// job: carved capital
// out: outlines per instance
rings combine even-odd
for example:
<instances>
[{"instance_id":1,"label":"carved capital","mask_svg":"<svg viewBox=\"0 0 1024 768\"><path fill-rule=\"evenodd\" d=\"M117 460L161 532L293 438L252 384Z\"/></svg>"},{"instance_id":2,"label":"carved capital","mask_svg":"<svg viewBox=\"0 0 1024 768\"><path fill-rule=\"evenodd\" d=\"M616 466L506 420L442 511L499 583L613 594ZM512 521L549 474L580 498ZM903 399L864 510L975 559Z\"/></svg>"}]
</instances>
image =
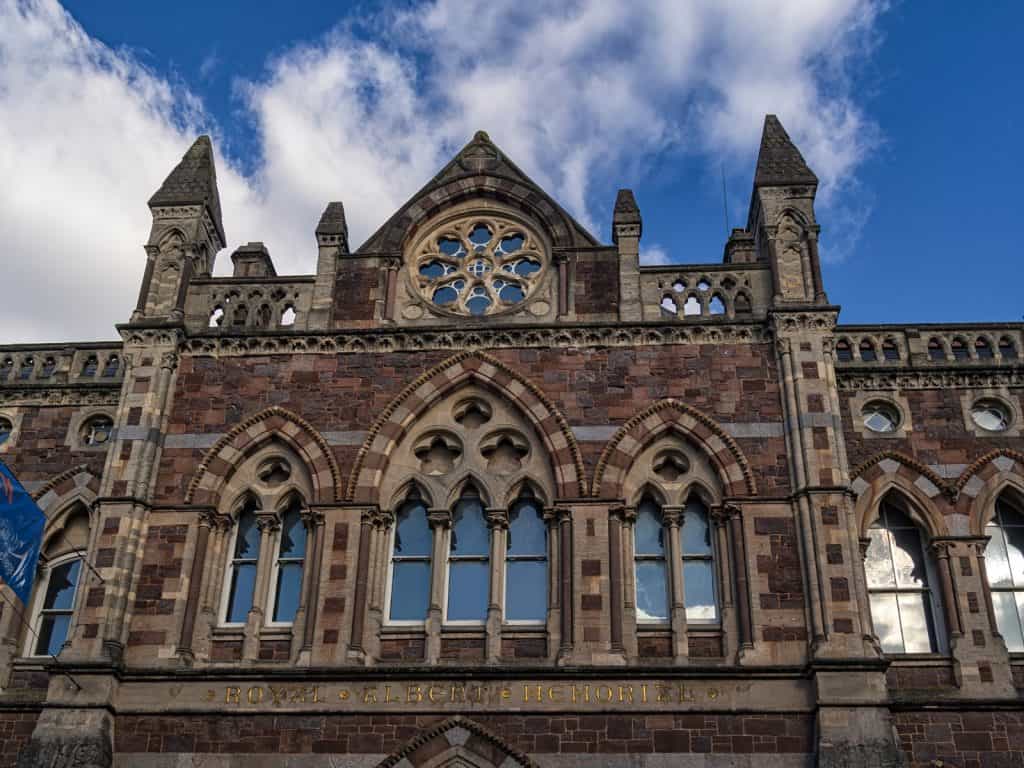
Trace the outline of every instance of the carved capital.
<instances>
[{"instance_id":1,"label":"carved capital","mask_svg":"<svg viewBox=\"0 0 1024 768\"><path fill-rule=\"evenodd\" d=\"M616 505L609 509L610 516L619 520L625 525L632 525L635 521L637 517L637 511L635 506L623 505Z\"/></svg>"},{"instance_id":2,"label":"carved capital","mask_svg":"<svg viewBox=\"0 0 1024 768\"><path fill-rule=\"evenodd\" d=\"M713 506L710 510L710 517L713 523L718 526L724 526L734 517L742 517L742 509L738 505L726 502L720 505Z\"/></svg>"},{"instance_id":3,"label":"carved capital","mask_svg":"<svg viewBox=\"0 0 1024 768\"><path fill-rule=\"evenodd\" d=\"M663 525L669 528L678 528L683 524L684 518L684 507L678 506L663 506L661 510Z\"/></svg>"},{"instance_id":4,"label":"carved capital","mask_svg":"<svg viewBox=\"0 0 1024 768\"><path fill-rule=\"evenodd\" d=\"M488 508L485 513L485 517L488 527L492 529L507 529L509 525L509 519L508 510L503 508Z\"/></svg>"},{"instance_id":5,"label":"carved capital","mask_svg":"<svg viewBox=\"0 0 1024 768\"><path fill-rule=\"evenodd\" d=\"M449 509L434 509L428 511L428 523L432 529L440 528L445 529L450 528L452 521L452 515Z\"/></svg>"},{"instance_id":6,"label":"carved capital","mask_svg":"<svg viewBox=\"0 0 1024 768\"><path fill-rule=\"evenodd\" d=\"M221 517L215 509L211 507L212 508L202 508L197 514L199 525L204 527L211 528L211 529L219 526L219 522L218 518Z\"/></svg>"},{"instance_id":7,"label":"carved capital","mask_svg":"<svg viewBox=\"0 0 1024 768\"><path fill-rule=\"evenodd\" d=\"M275 513L267 513L261 512L256 515L256 524L258 529L261 533L272 533L280 529L281 523L280 517Z\"/></svg>"},{"instance_id":8,"label":"carved capital","mask_svg":"<svg viewBox=\"0 0 1024 768\"><path fill-rule=\"evenodd\" d=\"M161 368L173 371L175 370L178 364L178 356L177 352L165 352L161 354L160 363Z\"/></svg>"},{"instance_id":9,"label":"carved capital","mask_svg":"<svg viewBox=\"0 0 1024 768\"><path fill-rule=\"evenodd\" d=\"M937 558L942 559L948 559L955 544L955 542L947 540L933 540L929 545L930 549Z\"/></svg>"},{"instance_id":10,"label":"carved capital","mask_svg":"<svg viewBox=\"0 0 1024 768\"><path fill-rule=\"evenodd\" d=\"M308 530L311 530L318 526L323 526L325 522L325 518L323 513L317 510L312 510L308 508L300 509L300 518Z\"/></svg>"},{"instance_id":11,"label":"carved capital","mask_svg":"<svg viewBox=\"0 0 1024 768\"><path fill-rule=\"evenodd\" d=\"M969 545L978 557L984 557L989 542L991 537L987 536L982 537L978 537L972 540Z\"/></svg>"}]
</instances>

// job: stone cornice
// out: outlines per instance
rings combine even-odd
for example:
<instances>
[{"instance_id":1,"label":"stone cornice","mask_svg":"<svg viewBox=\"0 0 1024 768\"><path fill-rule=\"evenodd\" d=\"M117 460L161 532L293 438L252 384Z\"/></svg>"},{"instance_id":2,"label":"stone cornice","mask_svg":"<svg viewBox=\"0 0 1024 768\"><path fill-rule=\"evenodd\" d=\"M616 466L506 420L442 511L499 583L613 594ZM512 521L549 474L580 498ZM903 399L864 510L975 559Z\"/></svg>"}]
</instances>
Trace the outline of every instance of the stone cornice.
<instances>
[{"instance_id":1,"label":"stone cornice","mask_svg":"<svg viewBox=\"0 0 1024 768\"><path fill-rule=\"evenodd\" d=\"M848 391L875 390L938 389L1013 387L1024 386L1024 367L993 367L979 368L975 363L966 370L958 370L947 368L939 370L912 369L904 367L891 370L860 370L853 371L836 366L838 389Z\"/></svg>"},{"instance_id":2,"label":"stone cornice","mask_svg":"<svg viewBox=\"0 0 1024 768\"><path fill-rule=\"evenodd\" d=\"M432 350L459 351L482 348L585 348L655 346L673 344L726 344L767 343L772 336L762 324L714 322L696 323L682 321L677 323L597 324L565 325L538 327L408 328L323 332L294 332L241 335L204 335L190 337L183 342L182 352L197 356L240 356L269 354L316 353L418 352Z\"/></svg>"},{"instance_id":3,"label":"stone cornice","mask_svg":"<svg viewBox=\"0 0 1024 768\"><path fill-rule=\"evenodd\" d=\"M0 387L0 406L38 406L105 405L116 406L119 401L121 382L120 377L109 386L97 385L38 386L24 387Z\"/></svg>"}]
</instances>

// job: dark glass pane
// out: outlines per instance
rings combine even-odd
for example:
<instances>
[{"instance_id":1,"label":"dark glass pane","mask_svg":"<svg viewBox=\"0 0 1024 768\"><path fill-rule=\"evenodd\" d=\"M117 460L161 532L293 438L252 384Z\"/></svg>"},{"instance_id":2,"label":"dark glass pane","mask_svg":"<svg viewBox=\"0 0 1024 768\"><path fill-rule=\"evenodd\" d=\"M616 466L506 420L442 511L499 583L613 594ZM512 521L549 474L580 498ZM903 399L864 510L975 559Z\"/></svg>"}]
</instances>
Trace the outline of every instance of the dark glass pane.
<instances>
[{"instance_id":1,"label":"dark glass pane","mask_svg":"<svg viewBox=\"0 0 1024 768\"><path fill-rule=\"evenodd\" d=\"M522 301L525 297L525 293L521 287L514 283L505 283L499 288L498 295L502 302L512 304Z\"/></svg>"},{"instance_id":2,"label":"dark glass pane","mask_svg":"<svg viewBox=\"0 0 1024 768\"><path fill-rule=\"evenodd\" d=\"M426 617L431 576L429 562L397 562L393 566L390 613L390 619L397 621L422 621Z\"/></svg>"},{"instance_id":3,"label":"dark glass pane","mask_svg":"<svg viewBox=\"0 0 1024 768\"><path fill-rule=\"evenodd\" d=\"M73 610L73 601L81 563L79 558L66 562L52 569L47 586L47 590L43 605L44 609Z\"/></svg>"},{"instance_id":4,"label":"dark glass pane","mask_svg":"<svg viewBox=\"0 0 1024 768\"><path fill-rule=\"evenodd\" d=\"M469 239L478 251L488 244L491 238L491 232L484 224L477 224L469 235Z\"/></svg>"},{"instance_id":5,"label":"dark glass pane","mask_svg":"<svg viewBox=\"0 0 1024 768\"><path fill-rule=\"evenodd\" d=\"M546 562L530 561L521 562L511 561L507 565L505 619L513 621L544 621L547 615L547 598L548 586L547 566Z\"/></svg>"},{"instance_id":6,"label":"dark glass pane","mask_svg":"<svg viewBox=\"0 0 1024 768\"><path fill-rule=\"evenodd\" d=\"M44 616L38 633L39 637L36 647L36 655L58 655L64 642L67 638L70 626L71 617L68 613Z\"/></svg>"},{"instance_id":7,"label":"dark glass pane","mask_svg":"<svg viewBox=\"0 0 1024 768\"><path fill-rule=\"evenodd\" d=\"M1024 528L1013 526L1008 526L1003 529L1005 534L1008 563L1010 574L1015 586L1024 588Z\"/></svg>"},{"instance_id":8,"label":"dark glass pane","mask_svg":"<svg viewBox=\"0 0 1024 768\"><path fill-rule=\"evenodd\" d=\"M997 626L1005 641L1007 648L1010 652L1024 652L1024 641L1018 609L1017 593L1006 591L993 591L992 597ZM1020 593L1023 599L1024 593Z\"/></svg>"},{"instance_id":9,"label":"dark glass pane","mask_svg":"<svg viewBox=\"0 0 1024 768\"><path fill-rule=\"evenodd\" d=\"M514 273L522 277L527 277L537 272L541 269L541 265L537 262L526 259L516 262L513 269Z\"/></svg>"},{"instance_id":10,"label":"dark glass pane","mask_svg":"<svg viewBox=\"0 0 1024 768\"><path fill-rule=\"evenodd\" d=\"M398 511L394 551L396 555L407 556L430 556L432 551L432 535L428 524L426 507L419 500L406 502Z\"/></svg>"},{"instance_id":11,"label":"dark glass pane","mask_svg":"<svg viewBox=\"0 0 1024 768\"><path fill-rule=\"evenodd\" d=\"M525 241L522 235L516 234L513 235L508 235L501 240L500 248L504 253L509 254L521 249Z\"/></svg>"},{"instance_id":12,"label":"dark glass pane","mask_svg":"<svg viewBox=\"0 0 1024 768\"><path fill-rule=\"evenodd\" d=\"M484 562L454 562L450 564L447 620L452 621L482 621L486 618L489 595L489 564Z\"/></svg>"},{"instance_id":13,"label":"dark glass pane","mask_svg":"<svg viewBox=\"0 0 1024 768\"><path fill-rule=\"evenodd\" d=\"M438 248L440 252L448 256L459 256L463 251L461 241L451 238L441 238L438 242Z\"/></svg>"},{"instance_id":14,"label":"dark glass pane","mask_svg":"<svg viewBox=\"0 0 1024 768\"><path fill-rule=\"evenodd\" d=\"M256 564L246 563L234 566L226 620L230 623L244 623L248 613L252 606L256 574Z\"/></svg>"},{"instance_id":15,"label":"dark glass pane","mask_svg":"<svg viewBox=\"0 0 1024 768\"><path fill-rule=\"evenodd\" d=\"M534 500L517 501L510 510L510 524L507 541L507 550L509 555L527 555L546 556L547 552L546 535L546 527L541 514L539 506Z\"/></svg>"},{"instance_id":16,"label":"dark glass pane","mask_svg":"<svg viewBox=\"0 0 1024 768\"><path fill-rule=\"evenodd\" d=\"M453 522L451 536L451 551L453 555L485 556L489 555L489 532L483 514L483 506L479 497L465 496L456 504L453 514Z\"/></svg>"},{"instance_id":17,"label":"dark glass pane","mask_svg":"<svg viewBox=\"0 0 1024 768\"><path fill-rule=\"evenodd\" d=\"M636 566L637 618L642 621L663 620L668 618L667 574L664 561L637 561Z\"/></svg>"},{"instance_id":18,"label":"dark glass pane","mask_svg":"<svg viewBox=\"0 0 1024 768\"><path fill-rule=\"evenodd\" d=\"M899 613L895 594L873 594L870 598L870 605L873 624L883 650L887 653L903 653L904 649L899 617Z\"/></svg>"},{"instance_id":19,"label":"dark glass pane","mask_svg":"<svg viewBox=\"0 0 1024 768\"><path fill-rule=\"evenodd\" d=\"M681 532L682 542L682 554L687 555L712 555L711 531L705 506L700 501L692 501L686 505Z\"/></svg>"},{"instance_id":20,"label":"dark glass pane","mask_svg":"<svg viewBox=\"0 0 1024 768\"><path fill-rule=\"evenodd\" d=\"M901 593L898 598L903 637L904 653L928 653L937 650L935 634L931 611L927 593Z\"/></svg>"},{"instance_id":21,"label":"dark glass pane","mask_svg":"<svg viewBox=\"0 0 1024 768\"><path fill-rule=\"evenodd\" d=\"M645 499L639 506L635 526L635 553L642 554L664 555L664 544L662 522L659 506L653 501Z\"/></svg>"},{"instance_id":22,"label":"dark glass pane","mask_svg":"<svg viewBox=\"0 0 1024 768\"><path fill-rule=\"evenodd\" d=\"M448 304L456 301L459 295L451 285L438 288L433 295L433 301L438 304Z\"/></svg>"},{"instance_id":23,"label":"dark glass pane","mask_svg":"<svg viewBox=\"0 0 1024 768\"><path fill-rule=\"evenodd\" d=\"M916 525L906 512L899 508L891 504L884 504L881 511L884 517L883 525L890 528L900 527L916 529Z\"/></svg>"},{"instance_id":24,"label":"dark glass pane","mask_svg":"<svg viewBox=\"0 0 1024 768\"><path fill-rule=\"evenodd\" d=\"M687 619L691 621L703 621L710 622L717 621L718 617L714 591L713 567L711 561L699 560L684 563L684 597Z\"/></svg>"},{"instance_id":25,"label":"dark glass pane","mask_svg":"<svg viewBox=\"0 0 1024 768\"><path fill-rule=\"evenodd\" d=\"M279 565L278 574L278 580L274 609L273 622L293 622L299 603L303 570L302 563L292 562Z\"/></svg>"},{"instance_id":26,"label":"dark glass pane","mask_svg":"<svg viewBox=\"0 0 1024 768\"><path fill-rule=\"evenodd\" d=\"M246 510L239 516L235 550L235 559L257 559L259 555L260 543L260 532L256 524L256 517L250 510Z\"/></svg>"},{"instance_id":27,"label":"dark glass pane","mask_svg":"<svg viewBox=\"0 0 1024 768\"><path fill-rule=\"evenodd\" d=\"M291 507L285 514L282 521L280 548L280 558L304 558L306 550L307 533L301 518L298 507Z\"/></svg>"},{"instance_id":28,"label":"dark glass pane","mask_svg":"<svg viewBox=\"0 0 1024 768\"><path fill-rule=\"evenodd\" d=\"M890 531L892 538L892 550L897 582L900 587L925 587L928 583L924 557L920 534L916 529L900 528L895 528Z\"/></svg>"},{"instance_id":29,"label":"dark glass pane","mask_svg":"<svg viewBox=\"0 0 1024 768\"><path fill-rule=\"evenodd\" d=\"M1024 526L1024 516L1014 507L1007 503L997 502L997 508L998 518L1003 526Z\"/></svg>"},{"instance_id":30,"label":"dark glass pane","mask_svg":"<svg viewBox=\"0 0 1024 768\"><path fill-rule=\"evenodd\" d=\"M420 274L431 279L443 277L454 270L451 266L438 261L431 261L420 266L419 270Z\"/></svg>"},{"instance_id":31,"label":"dark glass pane","mask_svg":"<svg viewBox=\"0 0 1024 768\"><path fill-rule=\"evenodd\" d=\"M485 295L476 295L466 301L466 305L472 315L484 315L492 303L491 299Z\"/></svg>"}]
</instances>

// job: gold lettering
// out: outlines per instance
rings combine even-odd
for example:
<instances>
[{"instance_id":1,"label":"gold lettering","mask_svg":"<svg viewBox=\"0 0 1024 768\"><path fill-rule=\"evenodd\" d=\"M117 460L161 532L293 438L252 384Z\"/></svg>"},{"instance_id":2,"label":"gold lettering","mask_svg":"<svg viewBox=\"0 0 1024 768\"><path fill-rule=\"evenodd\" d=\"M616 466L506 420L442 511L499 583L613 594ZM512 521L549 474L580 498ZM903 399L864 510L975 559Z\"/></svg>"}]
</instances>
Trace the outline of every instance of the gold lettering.
<instances>
[{"instance_id":1,"label":"gold lettering","mask_svg":"<svg viewBox=\"0 0 1024 768\"><path fill-rule=\"evenodd\" d=\"M272 705L279 706L286 703L286 688L275 688L269 685L268 689L271 695Z\"/></svg>"},{"instance_id":2,"label":"gold lettering","mask_svg":"<svg viewBox=\"0 0 1024 768\"><path fill-rule=\"evenodd\" d=\"M406 691L406 703L413 704L423 702L423 694L422 687L418 685L414 686L407 686Z\"/></svg>"},{"instance_id":3,"label":"gold lettering","mask_svg":"<svg viewBox=\"0 0 1024 768\"><path fill-rule=\"evenodd\" d=\"M312 686L312 703L321 703L322 701L319 696L320 690L319 686Z\"/></svg>"},{"instance_id":4,"label":"gold lettering","mask_svg":"<svg viewBox=\"0 0 1024 768\"><path fill-rule=\"evenodd\" d=\"M453 703L459 702L463 703L467 702L465 685L451 685L449 700ZM459 697L457 700L457 692Z\"/></svg>"},{"instance_id":5,"label":"gold lettering","mask_svg":"<svg viewBox=\"0 0 1024 768\"><path fill-rule=\"evenodd\" d=\"M693 691L689 689L683 684L679 684L678 689L678 700L680 704L688 701L693 701L694 699Z\"/></svg>"},{"instance_id":6,"label":"gold lettering","mask_svg":"<svg viewBox=\"0 0 1024 768\"><path fill-rule=\"evenodd\" d=\"M376 704L377 702L377 691L375 687L367 686L363 688L362 697L362 703L367 704L371 703Z\"/></svg>"},{"instance_id":7,"label":"gold lettering","mask_svg":"<svg viewBox=\"0 0 1024 768\"><path fill-rule=\"evenodd\" d=\"M609 685L602 685L597 688L595 692L597 701L601 701L603 697L604 703L611 703L614 697L614 691Z\"/></svg>"},{"instance_id":8,"label":"gold lettering","mask_svg":"<svg viewBox=\"0 0 1024 768\"><path fill-rule=\"evenodd\" d=\"M478 704L483 703L487 690L484 686L480 685L476 685L471 689L474 694L472 698L473 703Z\"/></svg>"},{"instance_id":9,"label":"gold lettering","mask_svg":"<svg viewBox=\"0 0 1024 768\"><path fill-rule=\"evenodd\" d=\"M302 704L306 703L306 688L302 686L297 686L292 688L288 696L288 702L291 704L302 703Z\"/></svg>"},{"instance_id":10,"label":"gold lettering","mask_svg":"<svg viewBox=\"0 0 1024 768\"><path fill-rule=\"evenodd\" d=\"M512 694L511 687L503 686L500 692L500 696L503 701L506 701L511 699Z\"/></svg>"},{"instance_id":11,"label":"gold lettering","mask_svg":"<svg viewBox=\"0 0 1024 768\"><path fill-rule=\"evenodd\" d=\"M716 688L712 687L707 689L708 698L712 700L718 698L719 692Z\"/></svg>"},{"instance_id":12,"label":"gold lettering","mask_svg":"<svg viewBox=\"0 0 1024 768\"><path fill-rule=\"evenodd\" d=\"M657 692L657 703L663 703L670 702L671 689L669 687L662 684L655 684Z\"/></svg>"},{"instance_id":13,"label":"gold lettering","mask_svg":"<svg viewBox=\"0 0 1024 768\"><path fill-rule=\"evenodd\" d=\"M530 701L530 691L532 687L535 691L537 700L540 704L543 700L543 686L540 685L532 686L525 684L523 686L523 702L526 703Z\"/></svg>"},{"instance_id":14,"label":"gold lettering","mask_svg":"<svg viewBox=\"0 0 1024 768\"><path fill-rule=\"evenodd\" d=\"M590 703L590 687L588 683L583 686L583 703ZM575 704L579 702L579 688L573 684L572 691L572 703Z\"/></svg>"},{"instance_id":15,"label":"gold lettering","mask_svg":"<svg viewBox=\"0 0 1024 768\"><path fill-rule=\"evenodd\" d=\"M225 704L233 704L240 705L240 698L241 690L239 687L229 686L226 689Z\"/></svg>"},{"instance_id":16,"label":"gold lettering","mask_svg":"<svg viewBox=\"0 0 1024 768\"><path fill-rule=\"evenodd\" d=\"M629 702L631 705L634 701L634 695L633 686L631 685L626 686L620 685L618 688L618 699L620 703Z\"/></svg>"},{"instance_id":17,"label":"gold lettering","mask_svg":"<svg viewBox=\"0 0 1024 768\"><path fill-rule=\"evenodd\" d=\"M547 687L547 696L549 701L554 702L560 702L562 692L561 688L552 685Z\"/></svg>"},{"instance_id":18,"label":"gold lettering","mask_svg":"<svg viewBox=\"0 0 1024 768\"><path fill-rule=\"evenodd\" d=\"M263 701L264 689L260 686L255 687L250 687L247 691L247 697L248 703L254 705L259 704Z\"/></svg>"},{"instance_id":19,"label":"gold lettering","mask_svg":"<svg viewBox=\"0 0 1024 768\"><path fill-rule=\"evenodd\" d=\"M646 704L648 699L647 698L647 683L641 685L641 702Z\"/></svg>"},{"instance_id":20,"label":"gold lettering","mask_svg":"<svg viewBox=\"0 0 1024 768\"><path fill-rule=\"evenodd\" d=\"M438 696L443 697L439 700L443 701L444 689L438 685L431 685L428 690L427 697L431 703L438 703Z\"/></svg>"},{"instance_id":21,"label":"gold lettering","mask_svg":"<svg viewBox=\"0 0 1024 768\"><path fill-rule=\"evenodd\" d=\"M384 688L385 692L384 701L385 704L392 703L399 703L400 699L396 698L392 698L391 693L391 685L385 685Z\"/></svg>"}]
</instances>

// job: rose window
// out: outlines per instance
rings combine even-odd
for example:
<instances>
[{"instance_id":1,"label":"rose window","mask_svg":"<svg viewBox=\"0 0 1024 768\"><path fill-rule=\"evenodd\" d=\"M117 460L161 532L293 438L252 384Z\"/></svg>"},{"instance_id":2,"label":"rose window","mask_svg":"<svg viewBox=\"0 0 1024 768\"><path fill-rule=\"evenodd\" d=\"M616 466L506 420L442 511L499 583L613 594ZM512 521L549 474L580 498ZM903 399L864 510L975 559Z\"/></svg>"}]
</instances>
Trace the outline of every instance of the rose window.
<instances>
[{"instance_id":1,"label":"rose window","mask_svg":"<svg viewBox=\"0 0 1024 768\"><path fill-rule=\"evenodd\" d=\"M420 243L413 267L415 280L423 297L440 309L457 314L476 316L495 314L521 303L531 296L539 282L545 265L540 239L520 224L496 215L462 220L437 229Z\"/></svg>"}]
</instances>

